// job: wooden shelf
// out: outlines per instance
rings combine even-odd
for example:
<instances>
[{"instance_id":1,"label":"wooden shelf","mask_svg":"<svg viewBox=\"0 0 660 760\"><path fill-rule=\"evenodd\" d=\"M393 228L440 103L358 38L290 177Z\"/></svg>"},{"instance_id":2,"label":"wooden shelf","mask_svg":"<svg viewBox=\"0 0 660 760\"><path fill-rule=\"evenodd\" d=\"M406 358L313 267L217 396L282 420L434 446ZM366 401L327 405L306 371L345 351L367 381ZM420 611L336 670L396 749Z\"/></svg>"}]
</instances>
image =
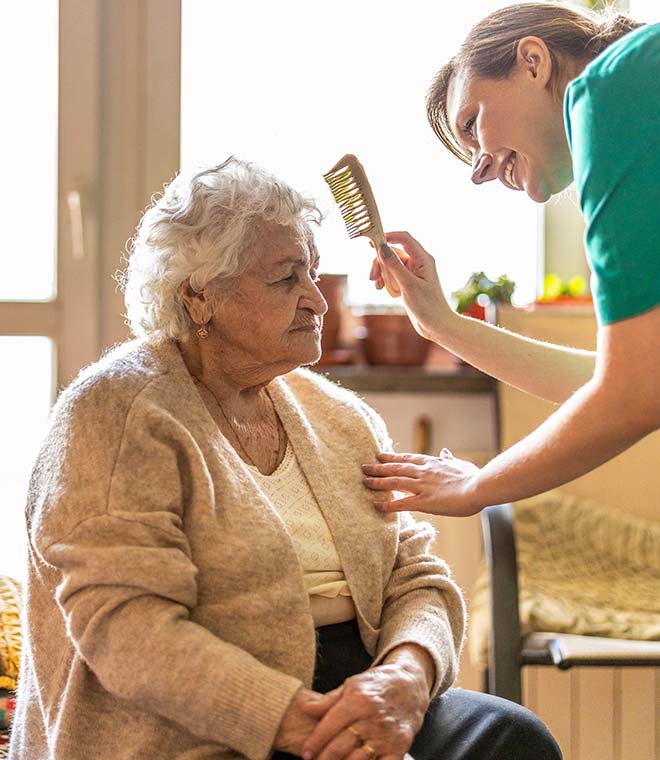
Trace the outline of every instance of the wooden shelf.
<instances>
[{"instance_id":1,"label":"wooden shelf","mask_svg":"<svg viewBox=\"0 0 660 760\"><path fill-rule=\"evenodd\" d=\"M496 380L470 366L457 363L453 366L433 367L406 367L353 365L333 366L327 365L313 366L313 370L325 375L342 386L357 392L444 393L489 393L495 390Z\"/></svg>"}]
</instances>

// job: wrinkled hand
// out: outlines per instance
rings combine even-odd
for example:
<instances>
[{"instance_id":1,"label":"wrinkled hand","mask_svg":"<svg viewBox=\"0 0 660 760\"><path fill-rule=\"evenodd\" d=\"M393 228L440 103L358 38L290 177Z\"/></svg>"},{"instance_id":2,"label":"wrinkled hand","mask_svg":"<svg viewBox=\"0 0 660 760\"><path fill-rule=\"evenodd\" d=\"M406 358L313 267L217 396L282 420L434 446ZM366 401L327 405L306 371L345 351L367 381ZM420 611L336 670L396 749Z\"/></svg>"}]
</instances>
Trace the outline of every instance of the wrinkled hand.
<instances>
[{"instance_id":1,"label":"wrinkled hand","mask_svg":"<svg viewBox=\"0 0 660 760\"><path fill-rule=\"evenodd\" d=\"M400 291L409 317L418 333L424 337L433 340L440 330L443 321L454 314L444 295L437 273L434 258L407 232L391 232L386 234L387 243L399 244L395 247L383 246L372 265L370 279L374 280L378 289L382 288L386 281Z\"/></svg>"},{"instance_id":2,"label":"wrinkled hand","mask_svg":"<svg viewBox=\"0 0 660 760\"><path fill-rule=\"evenodd\" d=\"M361 466L364 474L363 483L373 491L394 491L410 494L402 498L375 501L375 506L382 511L413 511L452 516L468 516L480 511L473 497L480 468L472 463L455 458L444 448L439 457L417 454L398 454L378 453L379 464L370 463Z\"/></svg>"},{"instance_id":3,"label":"wrinkled hand","mask_svg":"<svg viewBox=\"0 0 660 760\"><path fill-rule=\"evenodd\" d=\"M304 743L318 725L322 713L318 714L311 714L305 711L305 706L319 702L323 696L317 692L301 687L294 696L281 722L273 745L274 749L302 757Z\"/></svg>"},{"instance_id":4,"label":"wrinkled hand","mask_svg":"<svg viewBox=\"0 0 660 760\"><path fill-rule=\"evenodd\" d=\"M341 687L327 694L318 702L304 707L308 714L320 717L320 722L305 743L303 749L303 758L314 758L318 760L371 760L367 744L380 760L401 760L408 750L421 726L429 703L429 695L426 680L395 664L384 664L348 678Z\"/></svg>"}]
</instances>

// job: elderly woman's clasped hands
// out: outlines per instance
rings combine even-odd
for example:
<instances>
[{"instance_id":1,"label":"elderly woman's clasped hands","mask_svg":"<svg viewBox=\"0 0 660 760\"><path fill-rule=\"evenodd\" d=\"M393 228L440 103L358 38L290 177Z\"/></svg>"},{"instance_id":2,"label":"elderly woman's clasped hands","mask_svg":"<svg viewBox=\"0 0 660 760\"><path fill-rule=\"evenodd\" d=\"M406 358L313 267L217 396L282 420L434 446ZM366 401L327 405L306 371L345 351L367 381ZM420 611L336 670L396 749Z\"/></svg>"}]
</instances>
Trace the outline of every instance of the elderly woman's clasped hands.
<instances>
[{"instance_id":1,"label":"elderly woman's clasped hands","mask_svg":"<svg viewBox=\"0 0 660 760\"><path fill-rule=\"evenodd\" d=\"M276 746L301 756L305 760L340 760L345 757L354 760L372 760L377 757L387 760L398 760L406 754L422 724L429 705L429 697L434 677L434 667L430 658L420 646L403 645L392 651L382 664L347 679L342 686L324 695L301 688L292 704L290 721L283 721ZM314 726L310 733L310 720Z\"/></svg>"}]
</instances>

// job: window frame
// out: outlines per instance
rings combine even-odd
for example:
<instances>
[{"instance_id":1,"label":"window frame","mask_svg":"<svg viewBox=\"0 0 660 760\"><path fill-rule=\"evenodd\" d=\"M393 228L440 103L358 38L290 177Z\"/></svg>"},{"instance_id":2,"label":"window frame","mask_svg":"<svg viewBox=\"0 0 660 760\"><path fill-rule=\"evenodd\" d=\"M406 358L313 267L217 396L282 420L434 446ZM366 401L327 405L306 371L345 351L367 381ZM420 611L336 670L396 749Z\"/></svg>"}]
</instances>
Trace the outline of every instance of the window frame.
<instances>
[{"instance_id":1,"label":"window frame","mask_svg":"<svg viewBox=\"0 0 660 760\"><path fill-rule=\"evenodd\" d=\"M52 393L69 383L81 367L95 360L102 351L130 336L123 315L123 298L114 279L136 225L153 192L175 174L179 167L180 49L180 0L119 0L110 4L101 0L59 0L59 52L58 85L56 294L50 301L0 301L0 336L42 335L54 341L56 369Z\"/></svg>"}]
</instances>

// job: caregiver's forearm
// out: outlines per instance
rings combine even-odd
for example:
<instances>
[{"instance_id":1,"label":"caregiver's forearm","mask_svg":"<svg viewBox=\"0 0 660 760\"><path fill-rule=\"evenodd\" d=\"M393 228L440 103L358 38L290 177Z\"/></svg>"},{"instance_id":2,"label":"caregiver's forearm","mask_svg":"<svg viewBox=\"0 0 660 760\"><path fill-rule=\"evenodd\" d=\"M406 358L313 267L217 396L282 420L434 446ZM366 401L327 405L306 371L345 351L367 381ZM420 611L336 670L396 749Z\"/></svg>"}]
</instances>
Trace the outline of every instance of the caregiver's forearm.
<instances>
[{"instance_id":1,"label":"caregiver's forearm","mask_svg":"<svg viewBox=\"0 0 660 760\"><path fill-rule=\"evenodd\" d=\"M630 394L614 393L603 383L592 380L579 390L540 426L530 434L494 459L476 474L469 498L480 507L521 499L557 487L586 473L617 455L657 428L653 417L639 413Z\"/></svg>"},{"instance_id":2,"label":"caregiver's forearm","mask_svg":"<svg viewBox=\"0 0 660 760\"><path fill-rule=\"evenodd\" d=\"M593 377L596 353L543 342L514 333L482 321L453 313L435 328L432 339L482 371L506 383L526 392L555 403L561 403Z\"/></svg>"}]
</instances>

